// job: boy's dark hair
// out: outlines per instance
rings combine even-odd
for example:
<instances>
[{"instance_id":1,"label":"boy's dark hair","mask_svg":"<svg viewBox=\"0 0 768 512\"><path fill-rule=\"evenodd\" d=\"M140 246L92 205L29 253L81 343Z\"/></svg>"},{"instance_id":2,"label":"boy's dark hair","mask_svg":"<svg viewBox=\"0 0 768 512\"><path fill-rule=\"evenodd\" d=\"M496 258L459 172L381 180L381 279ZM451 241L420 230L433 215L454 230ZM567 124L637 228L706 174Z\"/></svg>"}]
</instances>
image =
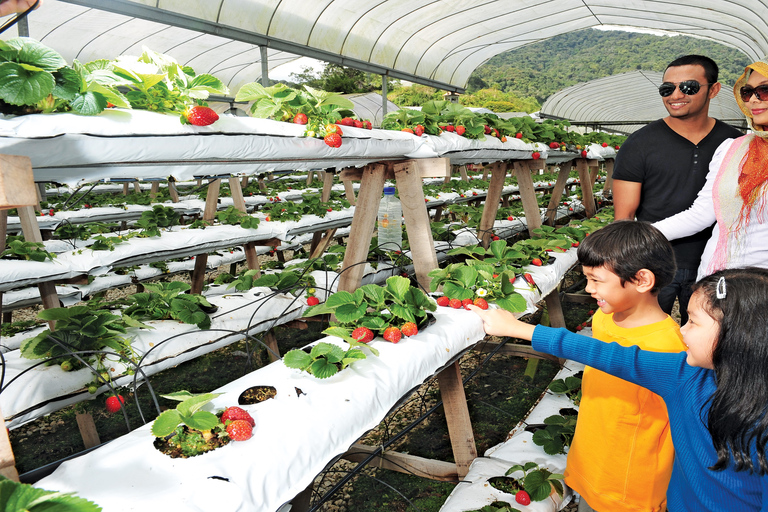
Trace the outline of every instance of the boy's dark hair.
<instances>
[{"instance_id":1,"label":"boy's dark hair","mask_svg":"<svg viewBox=\"0 0 768 512\"><path fill-rule=\"evenodd\" d=\"M768 269L761 268L724 269L704 278L693 286L694 293L701 294L704 310L721 325L713 350L712 361L716 377L717 387L709 402L711 404L706 422L719 460L708 469L721 470L733 462L735 471L744 470L762 475L768 474L768 458L765 453L768 439L768 348Z\"/></svg>"},{"instance_id":2,"label":"boy's dark hair","mask_svg":"<svg viewBox=\"0 0 768 512\"><path fill-rule=\"evenodd\" d=\"M671 245L660 231L647 222L627 220L618 220L590 234L579 245L577 254L580 264L591 267L599 267L604 266L620 278L622 286L627 282L634 282L637 273L642 269L649 269L655 275L655 285L650 292L655 294L672 282L676 269L675 256Z\"/></svg>"},{"instance_id":3,"label":"boy's dark hair","mask_svg":"<svg viewBox=\"0 0 768 512\"><path fill-rule=\"evenodd\" d=\"M697 55L688 55L682 56L670 62L665 70L671 67L675 67L687 65L698 65L703 66L708 83L713 84L718 81L719 73L719 68L713 59L702 55Z\"/></svg>"}]
</instances>

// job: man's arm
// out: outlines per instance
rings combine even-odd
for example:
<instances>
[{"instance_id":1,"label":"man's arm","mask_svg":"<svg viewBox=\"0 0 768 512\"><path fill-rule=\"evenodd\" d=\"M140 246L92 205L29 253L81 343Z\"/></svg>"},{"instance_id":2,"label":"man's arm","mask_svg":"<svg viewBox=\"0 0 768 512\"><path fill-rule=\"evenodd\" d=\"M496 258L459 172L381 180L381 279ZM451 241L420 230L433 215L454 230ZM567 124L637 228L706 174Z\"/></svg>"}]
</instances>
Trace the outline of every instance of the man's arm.
<instances>
[{"instance_id":1,"label":"man's arm","mask_svg":"<svg viewBox=\"0 0 768 512\"><path fill-rule=\"evenodd\" d=\"M642 183L620 180L614 180L612 188L614 204L614 212L615 220L620 220L625 219L634 220L637 209L640 203Z\"/></svg>"}]
</instances>

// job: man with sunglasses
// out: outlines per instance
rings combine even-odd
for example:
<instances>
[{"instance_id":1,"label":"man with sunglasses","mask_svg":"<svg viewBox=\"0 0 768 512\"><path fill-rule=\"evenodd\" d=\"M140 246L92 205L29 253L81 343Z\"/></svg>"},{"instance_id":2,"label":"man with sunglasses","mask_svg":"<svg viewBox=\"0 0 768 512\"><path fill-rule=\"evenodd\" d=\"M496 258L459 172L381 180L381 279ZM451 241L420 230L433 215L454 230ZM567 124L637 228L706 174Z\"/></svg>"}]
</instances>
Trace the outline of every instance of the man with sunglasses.
<instances>
[{"instance_id":1,"label":"man with sunglasses","mask_svg":"<svg viewBox=\"0 0 768 512\"><path fill-rule=\"evenodd\" d=\"M741 136L741 132L708 115L710 101L719 93L721 85L718 81L718 66L711 58L699 55L687 55L672 61L665 70L659 92L669 115L649 124L628 137L618 153L615 163L613 193L616 219L634 219L653 222L669 217L690 207L706 180L709 164L715 151L724 140ZM678 300L682 325L687 321L687 306L705 245L712 232L711 226L697 234L673 241L677 270L673 283L661 290L658 297L661 308L669 314Z\"/></svg>"}]
</instances>

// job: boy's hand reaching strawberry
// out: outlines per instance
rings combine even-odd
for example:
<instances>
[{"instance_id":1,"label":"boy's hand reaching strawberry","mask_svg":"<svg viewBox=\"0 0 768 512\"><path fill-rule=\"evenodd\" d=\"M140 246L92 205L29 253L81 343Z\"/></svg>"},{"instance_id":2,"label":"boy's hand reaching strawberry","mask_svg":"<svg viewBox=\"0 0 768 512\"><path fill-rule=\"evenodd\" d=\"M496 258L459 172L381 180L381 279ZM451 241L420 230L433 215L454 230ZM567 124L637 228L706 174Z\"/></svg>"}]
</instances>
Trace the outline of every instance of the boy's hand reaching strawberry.
<instances>
[{"instance_id":1,"label":"boy's hand reaching strawberry","mask_svg":"<svg viewBox=\"0 0 768 512\"><path fill-rule=\"evenodd\" d=\"M519 321L511 312L501 309L493 309L485 310L473 305L469 305L465 308L474 312L481 318L485 332L490 335L513 337L528 340L532 338L535 326Z\"/></svg>"}]
</instances>

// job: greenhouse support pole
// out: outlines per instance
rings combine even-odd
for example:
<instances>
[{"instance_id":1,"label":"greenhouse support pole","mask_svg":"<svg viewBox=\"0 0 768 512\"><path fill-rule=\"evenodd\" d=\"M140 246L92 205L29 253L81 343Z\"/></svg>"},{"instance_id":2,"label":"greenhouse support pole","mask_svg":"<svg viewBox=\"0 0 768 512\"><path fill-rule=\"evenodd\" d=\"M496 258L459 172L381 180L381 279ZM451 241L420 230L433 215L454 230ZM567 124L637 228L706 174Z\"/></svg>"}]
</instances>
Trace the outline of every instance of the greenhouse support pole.
<instances>
[{"instance_id":1,"label":"greenhouse support pole","mask_svg":"<svg viewBox=\"0 0 768 512\"><path fill-rule=\"evenodd\" d=\"M388 75L383 73L382 78L382 120L386 116L387 112L387 103L388 101L387 97L388 93L388 79L387 81Z\"/></svg>"},{"instance_id":2,"label":"greenhouse support pole","mask_svg":"<svg viewBox=\"0 0 768 512\"><path fill-rule=\"evenodd\" d=\"M269 87L269 70L268 61L267 46L262 45L258 47L260 51L261 69L261 82L263 87Z\"/></svg>"}]
</instances>

